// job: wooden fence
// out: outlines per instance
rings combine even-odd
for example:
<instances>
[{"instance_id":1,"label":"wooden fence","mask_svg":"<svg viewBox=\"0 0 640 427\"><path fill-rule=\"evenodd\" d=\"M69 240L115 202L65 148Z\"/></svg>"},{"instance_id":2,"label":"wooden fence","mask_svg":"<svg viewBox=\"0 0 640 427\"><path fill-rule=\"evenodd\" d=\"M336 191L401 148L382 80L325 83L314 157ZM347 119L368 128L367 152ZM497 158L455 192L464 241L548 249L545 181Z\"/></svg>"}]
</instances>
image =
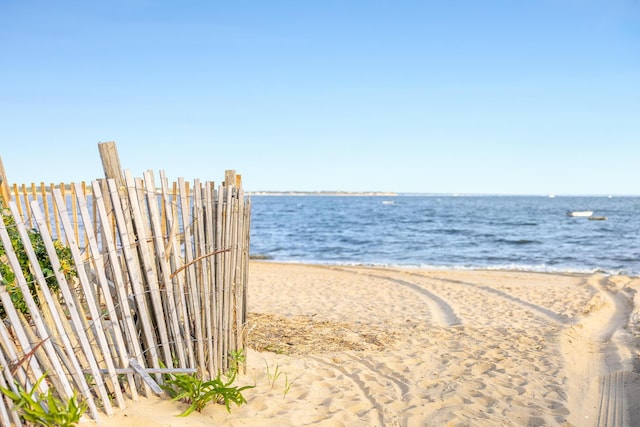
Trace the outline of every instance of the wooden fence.
<instances>
[{"instance_id":1,"label":"wooden fence","mask_svg":"<svg viewBox=\"0 0 640 427\"><path fill-rule=\"evenodd\" d=\"M205 380L229 369L229 356L246 347L246 301L249 242L250 200L245 199L239 177L227 170L224 183L216 188L213 182L194 181L192 185L182 179L170 184L162 171L157 182L152 171L137 179L125 172L120 183L113 179L94 181L88 186L83 183L52 185L14 185L10 190L8 207L3 214L9 225L0 220L0 241L6 253L0 259L16 277L12 284L0 275L0 301L6 317L0 323L0 386L16 389L16 383L29 390L45 372L46 376L37 393L46 393L50 388L61 399L68 399L76 392L89 406L88 416L96 420L101 412L111 415L115 407L124 408L126 396L133 400L158 390L164 372L196 372ZM0 425L21 425L10 400L3 396L0 400ZM42 267L31 237L37 229L52 268ZM24 313L11 301L10 286L17 286L22 292L27 309ZM19 261L26 256L36 285L28 282ZM60 252L61 248L71 255L75 273L71 275ZM56 292L46 282L53 277L60 289ZM15 248L15 234L22 243L24 254Z\"/></svg>"}]
</instances>

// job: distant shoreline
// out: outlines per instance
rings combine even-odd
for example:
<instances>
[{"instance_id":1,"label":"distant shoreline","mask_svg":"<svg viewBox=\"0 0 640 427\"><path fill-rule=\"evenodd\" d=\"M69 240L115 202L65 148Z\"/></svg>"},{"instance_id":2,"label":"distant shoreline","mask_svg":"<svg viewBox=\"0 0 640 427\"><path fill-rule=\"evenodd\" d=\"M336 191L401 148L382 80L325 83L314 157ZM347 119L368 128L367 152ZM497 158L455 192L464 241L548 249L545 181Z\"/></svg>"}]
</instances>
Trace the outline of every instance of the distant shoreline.
<instances>
[{"instance_id":1,"label":"distant shoreline","mask_svg":"<svg viewBox=\"0 0 640 427\"><path fill-rule=\"evenodd\" d=\"M419 196L428 197L529 197L552 198L582 197L589 198L613 198L640 197L640 194L636 195L632 194L561 194L557 195L537 194L504 194L482 193L421 193L399 192L369 191L244 191L247 196L371 196L394 197Z\"/></svg>"},{"instance_id":2,"label":"distant shoreline","mask_svg":"<svg viewBox=\"0 0 640 427\"><path fill-rule=\"evenodd\" d=\"M284 191L280 192L276 191L251 191L244 193L251 196L384 196L388 197L393 196L398 196L400 193L392 192L360 192L338 191Z\"/></svg>"}]
</instances>

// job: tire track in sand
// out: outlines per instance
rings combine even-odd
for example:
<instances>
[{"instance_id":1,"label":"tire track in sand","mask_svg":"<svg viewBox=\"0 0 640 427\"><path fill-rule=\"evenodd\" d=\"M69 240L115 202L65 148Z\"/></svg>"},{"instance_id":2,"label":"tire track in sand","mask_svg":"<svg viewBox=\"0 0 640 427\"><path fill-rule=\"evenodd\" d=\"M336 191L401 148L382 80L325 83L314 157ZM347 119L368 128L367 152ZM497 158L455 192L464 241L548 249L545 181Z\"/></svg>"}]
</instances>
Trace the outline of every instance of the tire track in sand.
<instances>
[{"instance_id":1,"label":"tire track in sand","mask_svg":"<svg viewBox=\"0 0 640 427\"><path fill-rule=\"evenodd\" d=\"M591 312L577 323L576 319L522 299L503 291L477 283L428 276L418 273L401 271L408 275L420 277L431 282L444 282L491 294L563 326L561 337L563 354L570 384L568 400L576 407L582 407L582 412L571 414L574 425L595 425L599 427L630 426L640 425L637 397L640 393L640 376L629 366L628 337L620 336L620 332L628 324L632 307L632 296L619 289L608 278L600 276L591 276L586 284L597 291L590 304ZM586 350L593 356L588 358L580 357Z\"/></svg>"},{"instance_id":2,"label":"tire track in sand","mask_svg":"<svg viewBox=\"0 0 640 427\"><path fill-rule=\"evenodd\" d=\"M370 273L363 273L350 270L348 268L332 267L332 269L355 274L364 274L371 277L393 283L401 286L412 291L419 296L429 309L435 322L442 326L448 327L458 325L462 323L455 311L444 299L434 293L415 283L378 274Z\"/></svg>"},{"instance_id":3,"label":"tire track in sand","mask_svg":"<svg viewBox=\"0 0 640 427\"><path fill-rule=\"evenodd\" d=\"M632 308L631 297L605 277L591 276L588 284L599 290L589 305L589 311L581 321L565 331L562 341L562 346L570 381L568 398L581 408L580 413L573 414L571 421L577 425L584 424L605 427L638 425L637 404L637 397L640 393L639 377L628 363L627 349L629 338L618 333L628 324ZM579 356L587 348L591 356L587 358ZM632 402L636 402L635 409L631 411Z\"/></svg>"},{"instance_id":4,"label":"tire track in sand","mask_svg":"<svg viewBox=\"0 0 640 427\"><path fill-rule=\"evenodd\" d=\"M428 277L422 274L409 272L409 274L420 277L424 279L435 280L441 282L459 285L491 294L499 298L515 304L527 310L543 316L552 321L562 324L568 324L572 322L571 319L564 315L557 313L542 306L532 303L500 290L487 286L475 283L442 278L435 278Z\"/></svg>"},{"instance_id":5,"label":"tire track in sand","mask_svg":"<svg viewBox=\"0 0 640 427\"><path fill-rule=\"evenodd\" d=\"M347 378L354 383L360 393L366 400L370 402L372 409L377 412L377 418L380 426L394 425L385 420L384 411L384 404L378 401L369 391L370 387L368 387L365 381L356 374L339 365L334 362L330 362L314 356L307 356L311 359L331 370L335 371Z\"/></svg>"},{"instance_id":6,"label":"tire track in sand","mask_svg":"<svg viewBox=\"0 0 640 427\"><path fill-rule=\"evenodd\" d=\"M403 270L387 269L392 274L401 274L417 278L423 281L446 283L462 286L470 290L488 293L501 299L507 301L533 313L559 324L564 325L572 324L573 320L567 316L555 312L545 307L522 299L503 291L491 287L476 283L444 278ZM446 300L430 290L425 289L424 284L398 279L383 275L367 273L369 276L395 283L412 290L421 295L433 313L440 321L441 325L446 326L452 326L462 324L462 321L456 312ZM340 269L344 272L349 270Z\"/></svg>"},{"instance_id":7,"label":"tire track in sand","mask_svg":"<svg viewBox=\"0 0 640 427\"><path fill-rule=\"evenodd\" d=\"M445 297L433 292L434 284L439 283L455 285L470 292L485 293L521 308L560 327L560 350L563 355L568 384L567 398L570 407L579 409L568 414L570 423L576 425L617 426L638 425L637 415L638 405L634 400L640 392L639 377L624 365L626 344L615 334L623 328L629 320L632 305L630 296L619 289L607 279L593 275L585 285L596 290L591 309L584 318L576 318L572 315L565 315L505 291L478 283L424 275L403 270L392 270L392 274L401 273L412 278L406 280L387 276L373 269L366 273L352 271L347 268L334 268L339 271L365 275L401 286L417 294L429 308L435 321L446 327L462 324L461 319ZM385 402L380 401L369 392L372 388L370 381L382 382L389 379L369 367L356 367L360 374L343 369L342 373L352 378L378 411L381 422L385 422ZM402 400L401 384L395 381L395 387L398 398ZM593 355L585 358L585 353Z\"/></svg>"},{"instance_id":8,"label":"tire track in sand","mask_svg":"<svg viewBox=\"0 0 640 427\"><path fill-rule=\"evenodd\" d=\"M521 422L529 423L525 417L530 417L532 423L561 422L570 411L565 405L559 375L563 369L561 360L534 365L529 358L521 364L510 363L509 351L519 351L528 346L537 351L542 348L545 337L558 336L563 328L572 322L572 317L555 312L544 305L532 302L519 295L473 282L436 277L403 270L380 270L372 269L365 273L360 269L351 273L364 275L398 285L410 290L421 298L428 306L434 319L439 319L441 326L462 327L461 333L473 333L480 337L485 326L497 336L492 340L490 335L478 339L486 341L474 350L459 349L447 344L448 349L442 349L441 374L437 379L427 378L420 380L419 387L425 387L421 399L428 403L433 410L442 410L437 406L442 404L445 411L450 399L460 398L458 394L465 395L470 394L469 405L453 416L468 420L478 419L489 413L498 413L514 402L524 407ZM509 323L504 304L489 304L496 297L514 308L514 313L523 323L524 331L528 328L536 332L522 337L515 328L494 325L496 318L503 317ZM384 381L378 369L370 375L381 377L377 381ZM485 378L494 378L485 386L479 387ZM457 369L451 368L449 359L456 360ZM530 382L545 384L541 387L527 386ZM478 305L487 309L477 311ZM529 314L526 321L524 316L525 312Z\"/></svg>"},{"instance_id":9,"label":"tire track in sand","mask_svg":"<svg viewBox=\"0 0 640 427\"><path fill-rule=\"evenodd\" d=\"M339 364L331 363L316 357L311 358L338 372L353 382L360 392L371 404L373 409L377 410L380 426L400 426L399 413L390 407L393 403L408 401L411 380L401 376L397 371L392 375L386 374L371 363L352 355L346 353L340 356L348 359ZM409 281L391 278L384 275L368 272L363 274L362 269L354 271L346 267L329 267L330 269L354 275L363 275L397 285L409 290L418 296L427 307L432 317L432 321L442 327L449 327L458 325L462 323L452 307L441 297L415 283Z\"/></svg>"}]
</instances>

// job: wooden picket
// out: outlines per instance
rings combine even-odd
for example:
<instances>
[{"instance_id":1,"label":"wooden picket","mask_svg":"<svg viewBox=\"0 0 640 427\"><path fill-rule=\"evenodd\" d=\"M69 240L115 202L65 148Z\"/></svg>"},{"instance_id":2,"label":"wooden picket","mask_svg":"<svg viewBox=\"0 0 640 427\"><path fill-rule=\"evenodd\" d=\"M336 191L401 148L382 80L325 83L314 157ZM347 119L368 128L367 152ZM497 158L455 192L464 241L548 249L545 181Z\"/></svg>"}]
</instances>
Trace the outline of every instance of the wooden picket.
<instances>
[{"instance_id":1,"label":"wooden picket","mask_svg":"<svg viewBox=\"0 0 640 427\"><path fill-rule=\"evenodd\" d=\"M76 394L89 405L88 416L97 420L101 412L108 415L126 406L126 401L162 391L156 386L163 381L162 373L195 372L203 379L210 379L229 369L229 355L246 347L246 302L249 243L250 201L245 200L239 176L229 170L222 185L196 180L191 185L182 178L171 184L161 170L158 182L152 172L148 171L140 178L134 178L130 172L123 173L121 183L112 178L93 181L89 187L85 183L13 185L1 215L15 225L0 221L0 241L6 253L0 259L15 276L15 284L22 292L28 311L25 315L13 306L6 279L0 273L0 299L6 318L0 325L0 386L15 389L17 383L29 390L46 371L46 381L41 382L37 394L53 390L58 397L66 399ZM20 425L12 401L0 395L0 425ZM44 271L29 236L34 228L40 235L53 272ZM57 251L61 244L70 251L77 277L65 277ZM33 296L18 259L26 256L36 282L37 300ZM14 249L8 227L14 227L24 247L24 254ZM50 275L55 277L60 291L50 290L46 281Z\"/></svg>"}]
</instances>

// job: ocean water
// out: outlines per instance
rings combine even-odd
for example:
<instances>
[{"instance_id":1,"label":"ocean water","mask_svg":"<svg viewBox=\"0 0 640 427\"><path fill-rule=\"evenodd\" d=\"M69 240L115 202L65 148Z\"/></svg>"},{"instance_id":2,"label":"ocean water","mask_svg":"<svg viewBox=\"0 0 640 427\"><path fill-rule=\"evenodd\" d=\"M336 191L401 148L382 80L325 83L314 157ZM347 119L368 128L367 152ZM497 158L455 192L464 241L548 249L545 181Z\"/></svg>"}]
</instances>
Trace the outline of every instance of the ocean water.
<instances>
[{"instance_id":1,"label":"ocean water","mask_svg":"<svg viewBox=\"0 0 640 427\"><path fill-rule=\"evenodd\" d=\"M437 195L355 196L292 196L252 195L251 255L284 262L375 265L467 269L504 269L551 272L602 272L610 274L640 275L640 197L445 196ZM594 210L594 216L606 216L606 220L597 221L566 216L566 210Z\"/></svg>"}]
</instances>

